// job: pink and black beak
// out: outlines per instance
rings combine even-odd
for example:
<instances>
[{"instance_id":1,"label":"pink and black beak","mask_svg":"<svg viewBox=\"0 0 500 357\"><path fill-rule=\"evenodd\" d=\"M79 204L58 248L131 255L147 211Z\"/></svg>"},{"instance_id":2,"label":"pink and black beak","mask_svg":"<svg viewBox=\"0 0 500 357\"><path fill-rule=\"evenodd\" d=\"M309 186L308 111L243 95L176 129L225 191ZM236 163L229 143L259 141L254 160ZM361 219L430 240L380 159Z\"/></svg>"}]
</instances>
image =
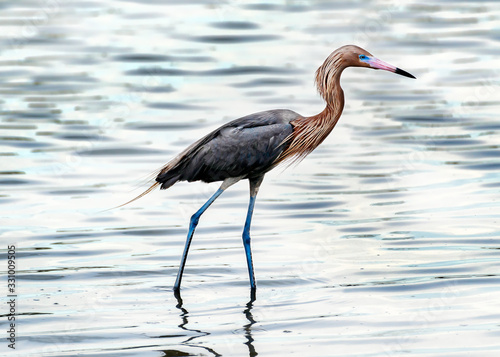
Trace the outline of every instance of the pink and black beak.
<instances>
[{"instance_id":1,"label":"pink and black beak","mask_svg":"<svg viewBox=\"0 0 500 357\"><path fill-rule=\"evenodd\" d=\"M364 55L359 55L359 60L368 64L371 68L384 70L388 71L404 76L411 78L416 79L416 77L409 73L401 69L391 65L374 57L372 57Z\"/></svg>"}]
</instances>

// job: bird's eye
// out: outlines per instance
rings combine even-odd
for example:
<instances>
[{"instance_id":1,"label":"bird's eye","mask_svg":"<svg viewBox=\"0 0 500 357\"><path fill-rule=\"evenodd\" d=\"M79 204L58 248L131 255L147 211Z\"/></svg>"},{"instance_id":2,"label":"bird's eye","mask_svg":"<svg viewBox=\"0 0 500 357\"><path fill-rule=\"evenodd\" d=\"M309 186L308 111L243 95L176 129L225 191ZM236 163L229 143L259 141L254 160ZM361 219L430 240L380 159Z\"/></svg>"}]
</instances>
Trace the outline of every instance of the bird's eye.
<instances>
[{"instance_id":1,"label":"bird's eye","mask_svg":"<svg viewBox=\"0 0 500 357\"><path fill-rule=\"evenodd\" d=\"M366 60L368 57L365 55L359 55L359 59L362 60Z\"/></svg>"}]
</instances>

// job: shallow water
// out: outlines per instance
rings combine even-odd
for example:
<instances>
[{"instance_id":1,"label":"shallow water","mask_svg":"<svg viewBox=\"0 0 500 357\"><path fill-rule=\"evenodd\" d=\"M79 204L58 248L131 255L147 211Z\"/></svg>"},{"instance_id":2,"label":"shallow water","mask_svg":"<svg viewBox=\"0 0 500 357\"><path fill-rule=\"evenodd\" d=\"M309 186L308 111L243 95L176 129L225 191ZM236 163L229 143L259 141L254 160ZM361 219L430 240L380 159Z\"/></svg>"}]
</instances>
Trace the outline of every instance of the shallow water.
<instances>
[{"instance_id":1,"label":"shallow water","mask_svg":"<svg viewBox=\"0 0 500 357\"><path fill-rule=\"evenodd\" d=\"M500 84L499 77L500 5L496 2L412 1L312 2L166 1L28 1L2 2L0 18L0 207L3 267L7 245L17 246L17 324L16 351L9 349L4 338L0 350L8 356L67 356L74 355L143 356L296 356L498 356L500 352L500 173ZM229 120L260 110L288 108L309 116L324 108L313 86L314 71L331 51L346 43L357 43L378 57L416 75L417 80L366 69L347 69L342 76L347 106L338 125L324 144L298 165L268 173L259 193L252 228L252 244L258 289L255 301L251 301L241 236L248 200L247 182L240 182L226 191L202 217L192 245L185 272L181 300L177 300L172 291L190 216L216 191L218 184L180 183L167 191L157 191L127 206L102 212L134 197L147 187L148 175L203 134ZM7 312L2 312L1 331L8 330Z\"/></svg>"}]
</instances>

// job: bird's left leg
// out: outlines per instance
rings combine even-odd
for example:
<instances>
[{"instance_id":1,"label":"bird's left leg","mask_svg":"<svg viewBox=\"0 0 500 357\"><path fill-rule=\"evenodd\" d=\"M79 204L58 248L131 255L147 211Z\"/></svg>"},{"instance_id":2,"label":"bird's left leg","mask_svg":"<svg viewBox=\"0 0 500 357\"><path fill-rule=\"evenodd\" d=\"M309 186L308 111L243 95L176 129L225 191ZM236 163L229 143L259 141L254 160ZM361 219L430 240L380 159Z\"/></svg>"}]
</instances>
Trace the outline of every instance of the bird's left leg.
<instances>
[{"instance_id":1,"label":"bird's left leg","mask_svg":"<svg viewBox=\"0 0 500 357\"><path fill-rule=\"evenodd\" d=\"M256 197L264 176L259 176L258 178L249 178L250 188L250 198L248 210L243 233L242 237L245 250L249 274L251 289L255 291L256 286L253 266L251 248L250 243L250 229L254 206Z\"/></svg>"},{"instance_id":2,"label":"bird's left leg","mask_svg":"<svg viewBox=\"0 0 500 357\"><path fill-rule=\"evenodd\" d=\"M221 186L205 204L191 217L189 229L185 246L174 287L174 291L178 292L180 288L181 282L186 261L189 249L194 233L196 227L198 223L200 217L206 210L226 189L240 180L240 178L229 178L224 180Z\"/></svg>"}]
</instances>

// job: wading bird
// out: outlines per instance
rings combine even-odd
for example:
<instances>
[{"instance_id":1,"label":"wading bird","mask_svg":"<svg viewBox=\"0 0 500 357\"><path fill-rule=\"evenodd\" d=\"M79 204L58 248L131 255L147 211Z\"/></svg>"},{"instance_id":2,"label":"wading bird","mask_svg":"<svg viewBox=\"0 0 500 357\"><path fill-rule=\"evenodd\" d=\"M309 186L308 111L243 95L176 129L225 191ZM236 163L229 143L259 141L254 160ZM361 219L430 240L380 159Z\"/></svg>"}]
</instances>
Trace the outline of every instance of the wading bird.
<instances>
[{"instance_id":1,"label":"wading bird","mask_svg":"<svg viewBox=\"0 0 500 357\"><path fill-rule=\"evenodd\" d=\"M359 47L352 45L348 45L339 48L330 54L323 64L317 69L315 80L318 92L326 102L326 108L319 114L309 117L304 117L293 111L283 109L266 111L253 114L232 121L213 131L191 145L160 169L153 185L129 203L150 192L159 185L161 189L166 189L180 181L198 181L209 182L222 181L221 186L213 195L191 218L184 250L173 291L179 292L187 256L194 232L200 217L211 204L230 186L243 179L248 179L250 187L250 198L247 215L242 235L252 292L256 289L250 242L250 226L256 198L260 186L266 173L284 161L297 161L302 159L322 143L335 126L341 115L344 105L344 97L340 82L341 72L348 67L362 67L385 70L411 78L416 78L409 73L373 57L370 53Z\"/></svg>"}]
</instances>

